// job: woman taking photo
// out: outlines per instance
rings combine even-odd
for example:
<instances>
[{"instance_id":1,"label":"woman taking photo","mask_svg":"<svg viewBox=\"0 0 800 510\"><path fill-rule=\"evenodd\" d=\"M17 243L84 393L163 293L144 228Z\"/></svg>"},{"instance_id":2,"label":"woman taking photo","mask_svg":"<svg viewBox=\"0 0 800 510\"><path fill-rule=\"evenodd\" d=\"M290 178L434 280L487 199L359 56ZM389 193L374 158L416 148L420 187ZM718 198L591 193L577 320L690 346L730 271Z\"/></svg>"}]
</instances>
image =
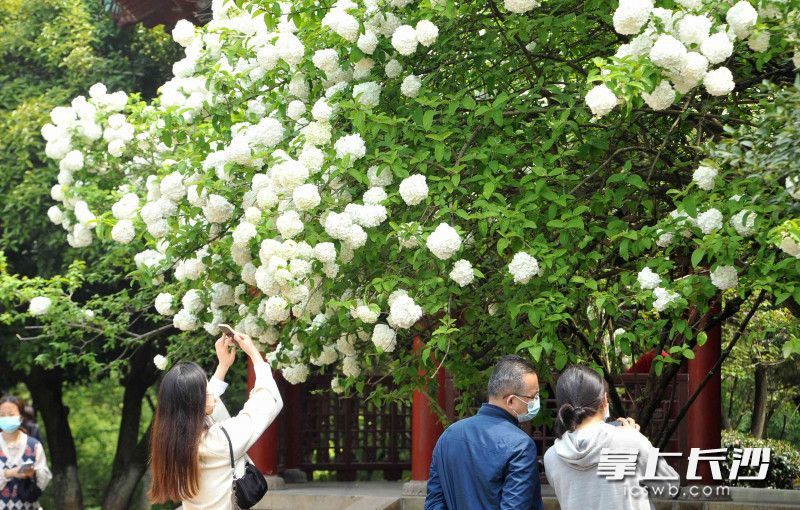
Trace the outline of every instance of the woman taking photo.
<instances>
[{"instance_id":1,"label":"woman taking photo","mask_svg":"<svg viewBox=\"0 0 800 510\"><path fill-rule=\"evenodd\" d=\"M159 388L158 401L151 438L151 462L152 480L149 496L154 503L182 501L184 510L232 510L232 479L229 443L221 427L229 434L238 478L244 471L246 451L251 447L278 415L283 403L270 368L248 336L236 333L233 339L224 336L217 340L215 346L219 364L211 380L207 382L205 373L197 364L189 362L178 363L164 375ZM234 361L236 345L251 359L256 377L254 386L240 413L234 417L230 416L219 398L227 386L223 379Z\"/></svg>"},{"instance_id":2,"label":"woman taking photo","mask_svg":"<svg viewBox=\"0 0 800 510\"><path fill-rule=\"evenodd\" d=\"M53 476L47 465L44 449L38 440L26 434L21 426L24 408L20 400L12 396L6 396L0 399L0 469L0 508L27 510L38 510L40 507L37 500L42 491L46 488Z\"/></svg>"},{"instance_id":3,"label":"woman taking photo","mask_svg":"<svg viewBox=\"0 0 800 510\"><path fill-rule=\"evenodd\" d=\"M648 490L639 485L679 484L678 475L662 458L654 459L656 463L655 476L663 480L644 480L652 445L646 437L639 432L639 426L630 418L621 418L612 424L605 421L610 416L606 383L596 371L584 366L572 366L562 373L556 384L557 417L554 423L557 438L554 444L544 455L545 473L549 482L554 488L561 510L602 510L606 509L631 510L649 510L653 507L648 498ZM608 480L605 473L597 473L603 448L613 449L637 449L635 471L619 480ZM662 487L664 497L671 496L667 487ZM665 482L663 478L671 478L672 482Z\"/></svg>"}]
</instances>

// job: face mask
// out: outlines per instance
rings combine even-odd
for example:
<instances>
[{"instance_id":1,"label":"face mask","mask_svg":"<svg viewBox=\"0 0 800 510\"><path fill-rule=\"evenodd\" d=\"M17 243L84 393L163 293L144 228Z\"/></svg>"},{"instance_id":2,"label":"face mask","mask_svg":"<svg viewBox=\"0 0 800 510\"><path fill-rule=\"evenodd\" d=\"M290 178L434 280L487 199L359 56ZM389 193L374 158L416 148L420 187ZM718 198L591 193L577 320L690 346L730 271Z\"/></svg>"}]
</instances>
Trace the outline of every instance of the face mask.
<instances>
[{"instance_id":1,"label":"face mask","mask_svg":"<svg viewBox=\"0 0 800 510\"><path fill-rule=\"evenodd\" d=\"M540 409L540 399L537 395L533 400L527 402L527 412L524 414L517 415L517 418L520 423L531 421L538 413Z\"/></svg>"},{"instance_id":2,"label":"face mask","mask_svg":"<svg viewBox=\"0 0 800 510\"><path fill-rule=\"evenodd\" d=\"M610 417L610 405L607 404L605 407L604 420L607 421Z\"/></svg>"},{"instance_id":3,"label":"face mask","mask_svg":"<svg viewBox=\"0 0 800 510\"><path fill-rule=\"evenodd\" d=\"M21 418L18 416L6 416L4 417L0 417L0 429L5 432L11 433L16 431L21 425Z\"/></svg>"}]
</instances>

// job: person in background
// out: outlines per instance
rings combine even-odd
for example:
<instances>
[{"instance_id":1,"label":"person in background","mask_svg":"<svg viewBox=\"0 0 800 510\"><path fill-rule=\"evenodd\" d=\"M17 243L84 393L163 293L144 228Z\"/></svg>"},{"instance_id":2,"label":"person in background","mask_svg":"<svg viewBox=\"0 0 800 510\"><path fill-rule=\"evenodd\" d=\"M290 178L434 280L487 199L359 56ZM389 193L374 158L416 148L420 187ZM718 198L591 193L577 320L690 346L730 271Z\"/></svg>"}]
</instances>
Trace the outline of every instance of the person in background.
<instances>
[{"instance_id":1,"label":"person in background","mask_svg":"<svg viewBox=\"0 0 800 510\"><path fill-rule=\"evenodd\" d=\"M43 491L52 479L52 475L48 467L44 450L40 442L25 432L22 427L22 418L24 409L21 401L13 396L3 396L0 401L0 508L19 510L38 510L40 507L37 501L24 501L22 495L23 485L35 484L38 489Z\"/></svg>"},{"instance_id":2,"label":"person in background","mask_svg":"<svg viewBox=\"0 0 800 510\"><path fill-rule=\"evenodd\" d=\"M566 369L558 379L556 387L557 415L554 425L557 438L554 444L544 455L545 474L556 494L561 510L603 510L612 508L622 510L647 510L654 508L648 497L648 491L640 486L646 473L646 469L653 444L639 431L639 427L632 418L620 418L613 424L605 422L609 416L609 407L606 383L597 372L585 366L573 366ZM619 480L608 480L605 473L598 472L602 449L636 449L634 473ZM655 459L656 465L655 477L674 478L674 482L656 481L646 483L651 486L660 486L665 496L669 495L669 484L679 484L678 476L674 469L662 457Z\"/></svg>"},{"instance_id":3,"label":"person in background","mask_svg":"<svg viewBox=\"0 0 800 510\"><path fill-rule=\"evenodd\" d=\"M537 459L537 449L532 439L518 424L534 419L540 408L538 378L534 368L528 361L518 356L504 356L495 366L488 384L488 403L484 403L475 416L455 422L446 429L436 444L431 464L424 509L429 510L481 510L486 509L515 510L543 510Z\"/></svg>"},{"instance_id":4,"label":"person in background","mask_svg":"<svg viewBox=\"0 0 800 510\"><path fill-rule=\"evenodd\" d=\"M36 421L36 414L34 408L30 405L24 405L23 420L22 428L27 431L28 435L36 439L43 444L44 442L42 439L40 429Z\"/></svg>"},{"instance_id":5,"label":"person in background","mask_svg":"<svg viewBox=\"0 0 800 510\"><path fill-rule=\"evenodd\" d=\"M164 375L159 387L157 408L151 435L151 466L152 479L149 497L154 504L181 500L183 510L232 510L232 477L228 441L221 427L225 428L231 439L237 477L243 475L246 453L278 415L284 405L269 366L248 336L236 333L233 339L224 336L217 340L215 347L219 364L211 380L207 380L205 372L197 364L189 362L178 363ZM223 379L234 361L237 346L251 359L256 378L248 399L237 416L231 418L219 398L228 386Z\"/></svg>"}]
</instances>

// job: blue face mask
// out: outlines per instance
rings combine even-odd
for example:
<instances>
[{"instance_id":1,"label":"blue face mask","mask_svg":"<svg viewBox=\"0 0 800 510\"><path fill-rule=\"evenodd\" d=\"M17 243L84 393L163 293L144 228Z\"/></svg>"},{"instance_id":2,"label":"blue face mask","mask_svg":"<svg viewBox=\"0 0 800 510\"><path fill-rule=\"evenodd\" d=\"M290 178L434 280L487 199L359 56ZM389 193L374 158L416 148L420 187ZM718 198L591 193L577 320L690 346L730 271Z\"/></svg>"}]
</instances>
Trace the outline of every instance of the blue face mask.
<instances>
[{"instance_id":1,"label":"blue face mask","mask_svg":"<svg viewBox=\"0 0 800 510\"><path fill-rule=\"evenodd\" d=\"M15 431L20 428L21 424L21 420L20 416L5 416L0 418L0 429L4 432L10 433Z\"/></svg>"},{"instance_id":2,"label":"blue face mask","mask_svg":"<svg viewBox=\"0 0 800 510\"><path fill-rule=\"evenodd\" d=\"M527 412L523 414L517 415L517 420L521 423L533 420L540 410L540 399L538 395L527 403ZM520 398L518 397L515 395L516 398Z\"/></svg>"}]
</instances>

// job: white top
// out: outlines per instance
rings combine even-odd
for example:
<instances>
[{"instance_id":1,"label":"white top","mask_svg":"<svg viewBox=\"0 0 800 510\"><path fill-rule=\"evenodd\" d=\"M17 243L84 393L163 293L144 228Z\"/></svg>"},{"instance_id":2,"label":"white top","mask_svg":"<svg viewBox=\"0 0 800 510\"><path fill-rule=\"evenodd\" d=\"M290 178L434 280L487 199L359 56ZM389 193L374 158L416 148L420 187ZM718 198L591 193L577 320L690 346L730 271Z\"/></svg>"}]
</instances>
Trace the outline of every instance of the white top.
<instances>
[{"instance_id":1,"label":"white top","mask_svg":"<svg viewBox=\"0 0 800 510\"><path fill-rule=\"evenodd\" d=\"M0 490L4 489L9 480L4 475L5 470L15 468L22 464L22 458L27 442L28 436L24 433L20 432L16 441L12 443L7 443L0 433L0 451L4 452L7 458L6 464L0 466ZM37 441L35 451L35 456L34 467L36 484L43 491L52 479L52 474L48 467L44 450L42 444Z\"/></svg>"},{"instance_id":2,"label":"white top","mask_svg":"<svg viewBox=\"0 0 800 510\"><path fill-rule=\"evenodd\" d=\"M614 426L601 422L570 432L564 433L544 455L545 474L556 494L561 510L650 510L655 507L649 499L648 494L669 497L669 487L679 485L678 475L672 467L667 464L664 457L658 458L656 466L656 476L677 478L671 481L643 480L652 446L647 437L631 427ZM621 480L608 480L598 469L603 448L636 450L633 472Z\"/></svg>"},{"instance_id":3,"label":"white top","mask_svg":"<svg viewBox=\"0 0 800 510\"><path fill-rule=\"evenodd\" d=\"M227 384L212 377L209 383L209 391L218 399L211 417L212 424L201 439L199 450L200 464L199 490L194 499L183 501L182 508L186 510L232 510L232 475L230 465L229 443L219 426L224 426L230 436L233 448L237 477L244 474L246 452L258 439L277 416L282 408L283 402L272 374L270 366L265 362L254 363L255 383L247 401L238 415L232 418L219 398L227 387Z\"/></svg>"}]
</instances>

